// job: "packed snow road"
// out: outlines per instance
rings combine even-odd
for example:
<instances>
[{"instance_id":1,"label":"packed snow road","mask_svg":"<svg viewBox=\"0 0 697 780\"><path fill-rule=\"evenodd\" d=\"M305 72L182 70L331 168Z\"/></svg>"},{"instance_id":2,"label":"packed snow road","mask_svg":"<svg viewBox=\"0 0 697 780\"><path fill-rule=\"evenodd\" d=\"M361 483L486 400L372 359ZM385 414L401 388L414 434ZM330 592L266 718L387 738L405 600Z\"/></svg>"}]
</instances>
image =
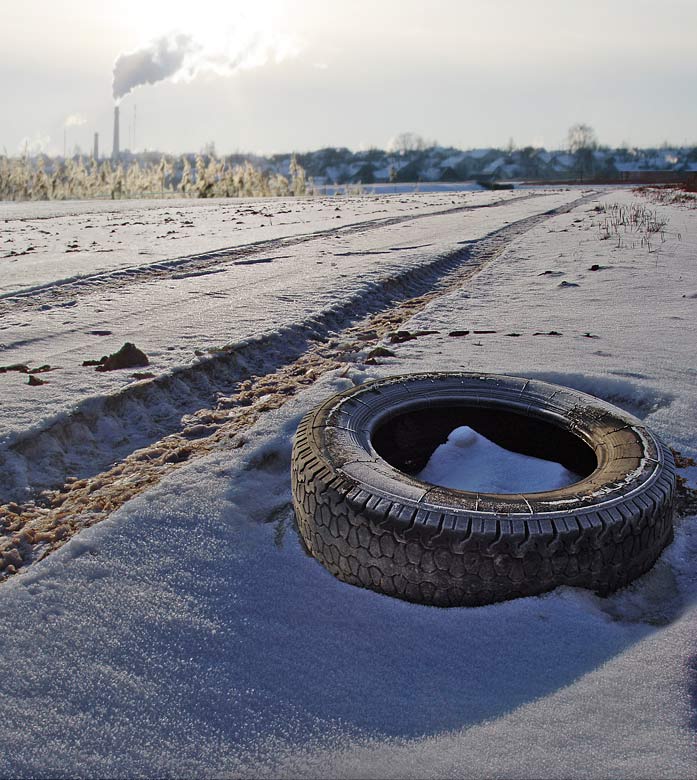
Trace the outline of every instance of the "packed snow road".
<instances>
[{"instance_id":1,"label":"packed snow road","mask_svg":"<svg viewBox=\"0 0 697 780\"><path fill-rule=\"evenodd\" d=\"M162 421L178 386L192 403L209 399L234 367L236 385L190 420L187 459L171 463L116 511L89 505L108 518L0 584L3 749L0 774L13 776L240 776L241 777L694 777L697 708L697 213L676 207L660 208L668 223L649 251L642 234L628 226L605 238L604 224L614 204L632 204L632 192L608 192L579 201L581 191L543 195L478 211L420 217L348 238L324 236L301 246L302 258L324 259L341 269L308 279L309 291L291 303L281 338L249 344L251 351L234 365L230 354L190 362L194 374L165 393L162 375L174 373L184 357L168 362L165 349L154 357L153 393L131 396L127 452L138 439L131 432L159 408ZM475 609L443 610L406 603L338 582L300 547L291 516L289 475L291 437L301 416L329 395L370 378L444 368L538 376L598 395L641 417L682 455L680 472L685 480L675 540L649 574L605 600L583 590L560 589L549 594ZM9 433L42 424L46 412L72 418L68 447L85 440L85 472L96 451L85 401L94 384L77 385L79 375L114 382L93 402L108 420L128 420L115 400L124 380L72 366L86 353L21 297L8 303L36 337L32 344L56 344L67 381L40 415L24 409L27 391L54 390L54 383L26 390L15 371L0 376L11 414L25 423L4 422ZM240 344L260 320L245 320L245 288L234 282L239 271L273 270L273 264L235 267L212 277L244 300L209 311L215 333L207 342L203 312L196 336L206 345ZM109 347L119 346L127 337L154 353L186 325L174 316L145 344L125 286L97 294L124 331ZM168 439L145 443L132 461L85 482L85 495L95 495L111 480L112 498L133 488L139 468L156 462ZM42 462L42 444L63 458L58 436L13 453L25 466ZM288 266L290 292L302 295L303 267L297 256ZM304 317L315 321L313 343L293 330ZM113 457L122 431L103 431ZM21 353L34 366L50 353ZM395 279L390 294L378 295L387 278ZM267 309L279 290L257 299ZM157 283L157 298L168 295L164 278ZM134 287L144 311L149 296Z\"/></svg>"}]
</instances>

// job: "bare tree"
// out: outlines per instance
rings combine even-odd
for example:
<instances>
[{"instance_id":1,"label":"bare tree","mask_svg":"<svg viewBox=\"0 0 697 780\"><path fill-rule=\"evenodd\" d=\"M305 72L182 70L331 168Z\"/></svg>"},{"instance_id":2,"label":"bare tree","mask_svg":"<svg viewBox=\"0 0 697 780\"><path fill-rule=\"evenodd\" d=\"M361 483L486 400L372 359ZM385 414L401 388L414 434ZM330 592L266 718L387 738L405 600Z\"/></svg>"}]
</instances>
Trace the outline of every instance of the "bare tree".
<instances>
[{"instance_id":1,"label":"bare tree","mask_svg":"<svg viewBox=\"0 0 697 780\"><path fill-rule=\"evenodd\" d=\"M570 152L574 154L582 150L592 150L597 148L597 138L594 130L588 125L582 123L578 123L570 127L568 133L568 147Z\"/></svg>"},{"instance_id":2,"label":"bare tree","mask_svg":"<svg viewBox=\"0 0 697 780\"><path fill-rule=\"evenodd\" d=\"M426 149L431 148L437 145L436 140L428 140L418 134L411 132L404 132L391 139L389 146L390 150L404 154L416 151L422 151Z\"/></svg>"},{"instance_id":3,"label":"bare tree","mask_svg":"<svg viewBox=\"0 0 697 780\"><path fill-rule=\"evenodd\" d=\"M582 181L594 175L596 171L595 161L593 152L598 146L595 131L589 126L585 124L579 123L572 126L568 132L568 143L569 151L575 156L575 164L576 174Z\"/></svg>"}]
</instances>

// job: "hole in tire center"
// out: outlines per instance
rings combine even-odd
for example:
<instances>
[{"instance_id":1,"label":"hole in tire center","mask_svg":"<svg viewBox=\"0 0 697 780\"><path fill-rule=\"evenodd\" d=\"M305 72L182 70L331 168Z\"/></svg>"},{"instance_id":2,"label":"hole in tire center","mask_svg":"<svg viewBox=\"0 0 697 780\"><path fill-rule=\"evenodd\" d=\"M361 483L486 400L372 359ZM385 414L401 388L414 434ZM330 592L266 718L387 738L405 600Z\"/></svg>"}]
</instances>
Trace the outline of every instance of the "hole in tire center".
<instances>
[{"instance_id":1,"label":"hole in tire center","mask_svg":"<svg viewBox=\"0 0 697 780\"><path fill-rule=\"evenodd\" d=\"M451 433L458 427L467 426L493 443L511 452L557 463L583 479L590 475L598 466L595 452L584 440L550 421L497 408L487 409L462 405L432 406L398 413L378 426L372 433L371 442L376 453L395 468L414 477L424 468L438 446L445 443Z\"/></svg>"}]
</instances>

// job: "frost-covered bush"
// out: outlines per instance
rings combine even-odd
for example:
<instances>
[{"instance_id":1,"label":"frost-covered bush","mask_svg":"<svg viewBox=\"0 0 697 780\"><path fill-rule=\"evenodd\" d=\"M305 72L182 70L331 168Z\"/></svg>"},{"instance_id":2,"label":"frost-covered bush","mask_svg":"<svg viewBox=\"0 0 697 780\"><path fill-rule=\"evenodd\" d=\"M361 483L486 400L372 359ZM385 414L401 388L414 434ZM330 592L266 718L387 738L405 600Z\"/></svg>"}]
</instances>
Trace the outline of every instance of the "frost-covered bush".
<instances>
[{"instance_id":1,"label":"frost-covered bush","mask_svg":"<svg viewBox=\"0 0 697 780\"><path fill-rule=\"evenodd\" d=\"M263 171L248 162L234 165L211 154L198 154L192 167L189 157L169 158L162 156L158 161L134 158L114 163L110 160L98 161L93 158L53 158L43 155L34 158L27 156L16 157L0 156L0 200L50 200L100 198L141 198L164 197L177 195L202 198L221 197L267 197L311 194L313 190L304 170L295 157L291 158L289 178L277 172Z\"/></svg>"}]
</instances>

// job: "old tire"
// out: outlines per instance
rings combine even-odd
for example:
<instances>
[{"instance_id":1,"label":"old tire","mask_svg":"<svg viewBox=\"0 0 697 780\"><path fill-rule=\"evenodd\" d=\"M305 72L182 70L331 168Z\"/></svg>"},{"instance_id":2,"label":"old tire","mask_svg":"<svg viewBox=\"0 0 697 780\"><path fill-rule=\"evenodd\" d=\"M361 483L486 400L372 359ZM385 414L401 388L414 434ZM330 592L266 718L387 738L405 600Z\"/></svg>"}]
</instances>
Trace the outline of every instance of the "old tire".
<instances>
[{"instance_id":1,"label":"old tire","mask_svg":"<svg viewBox=\"0 0 697 780\"><path fill-rule=\"evenodd\" d=\"M646 572L672 538L672 512L675 489L675 465L670 451L636 418L587 394L544 382L515 377L458 373L431 373L388 378L358 386L329 399L302 419L294 440L292 459L293 498L299 530L309 552L340 580L414 602L442 606L478 605L545 592L559 585L581 586L606 595ZM408 475L420 469L437 445L459 424L468 424L507 448L560 461L584 477L579 482L559 490L526 494L478 494L430 485Z\"/></svg>"}]
</instances>

